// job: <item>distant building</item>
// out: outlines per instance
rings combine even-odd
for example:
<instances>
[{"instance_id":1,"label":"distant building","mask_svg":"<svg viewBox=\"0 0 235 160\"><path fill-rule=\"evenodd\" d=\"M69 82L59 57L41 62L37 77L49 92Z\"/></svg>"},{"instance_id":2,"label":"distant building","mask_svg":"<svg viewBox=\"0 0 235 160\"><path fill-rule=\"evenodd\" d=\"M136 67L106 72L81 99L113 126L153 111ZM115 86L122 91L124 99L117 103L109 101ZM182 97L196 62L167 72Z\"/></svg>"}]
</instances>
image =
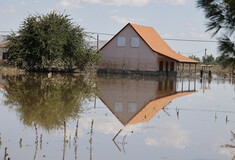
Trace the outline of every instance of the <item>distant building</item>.
<instances>
[{"instance_id":1,"label":"distant building","mask_svg":"<svg viewBox=\"0 0 235 160\"><path fill-rule=\"evenodd\" d=\"M168 45L152 27L145 26L134 24L128 23L125 27L120 30L115 36L100 49L100 52L102 56L101 62L99 66L99 72L108 72L141 73L148 73L156 75L165 75L167 74L176 75L177 71L177 64L181 63L196 64L199 62L179 54L172 50Z\"/></svg>"}]
</instances>

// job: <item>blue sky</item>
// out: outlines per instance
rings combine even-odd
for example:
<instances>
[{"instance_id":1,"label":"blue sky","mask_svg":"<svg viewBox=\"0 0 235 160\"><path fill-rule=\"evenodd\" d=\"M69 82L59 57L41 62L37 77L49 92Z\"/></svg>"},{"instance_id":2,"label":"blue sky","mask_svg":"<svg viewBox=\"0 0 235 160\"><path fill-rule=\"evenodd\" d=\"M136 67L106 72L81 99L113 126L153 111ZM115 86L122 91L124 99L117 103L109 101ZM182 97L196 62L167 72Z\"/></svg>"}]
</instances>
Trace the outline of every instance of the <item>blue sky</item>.
<instances>
[{"instance_id":1,"label":"blue sky","mask_svg":"<svg viewBox=\"0 0 235 160\"><path fill-rule=\"evenodd\" d=\"M206 28L205 24L206 20L202 11L196 7L196 0L46 0L1 0L0 11L0 35L2 31L17 30L24 19L30 14L40 13L38 14L45 14L53 10L64 12L67 14L71 15L72 21L82 26L88 32L97 32L114 34L116 33L129 22L154 27L157 32L164 38L212 40L216 40L216 38L212 38L211 33L205 32ZM204 55L205 47L207 50L207 54L213 54L214 56L218 56L217 45L216 43L203 43L193 42L171 41L166 41L171 47L174 50L181 53L186 56L194 54L200 57ZM100 38L106 40L111 38L111 36L100 36Z\"/></svg>"}]
</instances>

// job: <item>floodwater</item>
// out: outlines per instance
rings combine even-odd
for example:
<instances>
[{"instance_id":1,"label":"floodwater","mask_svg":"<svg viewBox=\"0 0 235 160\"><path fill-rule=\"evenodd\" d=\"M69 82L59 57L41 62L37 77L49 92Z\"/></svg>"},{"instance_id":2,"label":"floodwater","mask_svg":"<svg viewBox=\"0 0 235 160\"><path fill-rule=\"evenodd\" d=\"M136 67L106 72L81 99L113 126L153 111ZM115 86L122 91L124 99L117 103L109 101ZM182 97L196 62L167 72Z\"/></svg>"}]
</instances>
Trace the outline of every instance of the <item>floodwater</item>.
<instances>
[{"instance_id":1,"label":"floodwater","mask_svg":"<svg viewBox=\"0 0 235 160\"><path fill-rule=\"evenodd\" d=\"M230 160L235 158L235 87L234 80L226 80L219 77L210 80L170 78L103 76L93 77L74 75L56 75L26 74L28 75L0 76L0 159L23 160L134 160L167 160Z\"/></svg>"}]
</instances>

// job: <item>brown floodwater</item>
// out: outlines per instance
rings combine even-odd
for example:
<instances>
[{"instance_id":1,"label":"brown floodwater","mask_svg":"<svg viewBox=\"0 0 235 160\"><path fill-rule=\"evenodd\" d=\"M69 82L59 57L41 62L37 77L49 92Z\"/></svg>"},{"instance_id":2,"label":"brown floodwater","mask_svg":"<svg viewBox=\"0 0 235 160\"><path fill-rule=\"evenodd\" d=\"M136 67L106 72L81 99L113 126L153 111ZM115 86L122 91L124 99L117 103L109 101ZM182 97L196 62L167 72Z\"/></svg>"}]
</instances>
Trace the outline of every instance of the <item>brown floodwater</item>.
<instances>
[{"instance_id":1,"label":"brown floodwater","mask_svg":"<svg viewBox=\"0 0 235 160\"><path fill-rule=\"evenodd\" d=\"M163 160L167 159L172 160L230 160L235 159L235 79L224 79L216 76L212 79L138 77L110 76L104 75L94 76L80 75L36 74L27 74L23 75L0 75L0 159L23 160L83 160L87 159L94 160Z\"/></svg>"}]
</instances>

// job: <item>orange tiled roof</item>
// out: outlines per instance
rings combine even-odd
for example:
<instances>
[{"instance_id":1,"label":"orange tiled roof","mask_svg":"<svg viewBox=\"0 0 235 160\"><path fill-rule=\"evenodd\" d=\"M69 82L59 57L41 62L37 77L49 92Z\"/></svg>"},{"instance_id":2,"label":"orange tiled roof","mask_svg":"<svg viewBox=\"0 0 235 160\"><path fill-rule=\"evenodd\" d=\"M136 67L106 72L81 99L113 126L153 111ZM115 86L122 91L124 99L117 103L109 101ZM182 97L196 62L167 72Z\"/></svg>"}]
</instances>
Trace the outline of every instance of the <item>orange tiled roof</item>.
<instances>
[{"instance_id":1,"label":"orange tiled roof","mask_svg":"<svg viewBox=\"0 0 235 160\"><path fill-rule=\"evenodd\" d=\"M145 26L134 24L129 23L132 27L146 43L153 51L162 55L183 63L183 62L188 63L197 63L199 62L194 60L179 54L172 50L170 47L160 36L152 27Z\"/></svg>"},{"instance_id":2,"label":"orange tiled roof","mask_svg":"<svg viewBox=\"0 0 235 160\"><path fill-rule=\"evenodd\" d=\"M4 41L6 42L0 43L0 48L6 48L7 44L8 46L9 41Z\"/></svg>"},{"instance_id":3,"label":"orange tiled roof","mask_svg":"<svg viewBox=\"0 0 235 160\"><path fill-rule=\"evenodd\" d=\"M125 125L147 122L148 121L164 107L171 101L177 98L188 95L196 92L194 91L190 91L188 92L181 92L168 96L154 100L150 102L140 111Z\"/></svg>"}]
</instances>

